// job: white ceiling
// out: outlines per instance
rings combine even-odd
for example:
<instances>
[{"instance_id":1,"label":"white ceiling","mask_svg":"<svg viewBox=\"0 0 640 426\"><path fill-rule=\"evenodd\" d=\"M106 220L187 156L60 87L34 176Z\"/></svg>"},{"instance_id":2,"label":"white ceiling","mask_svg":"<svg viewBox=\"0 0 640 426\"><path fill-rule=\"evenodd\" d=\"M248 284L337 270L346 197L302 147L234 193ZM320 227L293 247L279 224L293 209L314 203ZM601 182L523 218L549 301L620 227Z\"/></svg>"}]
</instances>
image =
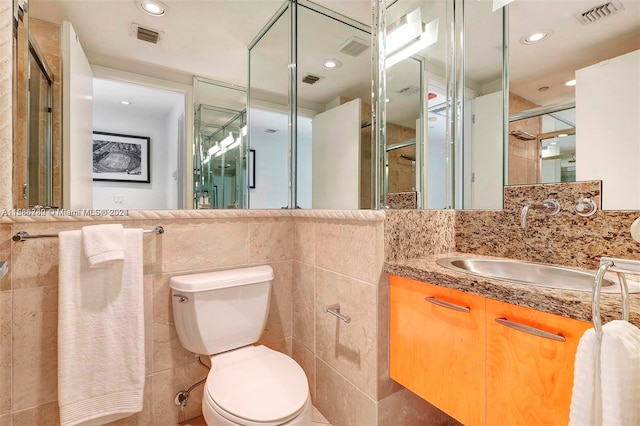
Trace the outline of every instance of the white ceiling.
<instances>
[{"instance_id":1,"label":"white ceiling","mask_svg":"<svg viewBox=\"0 0 640 426\"><path fill-rule=\"evenodd\" d=\"M127 112L152 115L158 117L165 117L179 104L184 105L184 94L137 85L129 84L117 81L94 78L93 85L94 107L104 109L113 109L117 108ZM130 101L131 105L123 105L120 101Z\"/></svg>"},{"instance_id":2,"label":"white ceiling","mask_svg":"<svg viewBox=\"0 0 640 426\"><path fill-rule=\"evenodd\" d=\"M91 63L157 76L162 71L163 77L189 83L193 74L244 86L248 84L248 45L283 3L283 0L163 0L171 7L168 15L161 18L149 16L137 8L132 0L30 0L31 16L58 23L64 19L72 21ZM512 91L539 104L548 104L573 98L573 91L559 84L571 78L576 69L633 50L640 48L640 0L621 0L627 10L584 27L573 18L573 13L601 4L603 0L517 0L510 5L510 82ZM301 88L301 95L310 102L324 103L338 95L370 99L370 50L356 59L337 55L337 46L351 34L367 40L369 35L319 15L305 21L305 12L300 12L301 32L299 68L300 74L310 72L326 78L313 86ZM466 1L466 61L468 85L478 92L501 75L501 43L500 12L491 12L492 0ZM435 79L444 81L446 0L399 0L388 12L388 21L415 7L421 7L424 22L440 17L439 42L422 52L427 61L427 68ZM279 48L263 55L263 62L273 71L261 71L262 81L255 75L256 86L277 93L286 90L286 50L279 39ZM371 22L371 0L316 0L319 4L366 24ZM165 32L162 45L154 45L137 40L130 35L132 22ZM551 38L537 45L525 46L517 42L521 36L542 28L549 28L554 32ZM337 57L344 63L340 70L324 70L318 63L327 56ZM407 85L398 77L389 82L389 95ZM269 32L268 38L280 39L287 34L278 34ZM550 86L546 93L536 90L542 86Z\"/></svg>"}]
</instances>

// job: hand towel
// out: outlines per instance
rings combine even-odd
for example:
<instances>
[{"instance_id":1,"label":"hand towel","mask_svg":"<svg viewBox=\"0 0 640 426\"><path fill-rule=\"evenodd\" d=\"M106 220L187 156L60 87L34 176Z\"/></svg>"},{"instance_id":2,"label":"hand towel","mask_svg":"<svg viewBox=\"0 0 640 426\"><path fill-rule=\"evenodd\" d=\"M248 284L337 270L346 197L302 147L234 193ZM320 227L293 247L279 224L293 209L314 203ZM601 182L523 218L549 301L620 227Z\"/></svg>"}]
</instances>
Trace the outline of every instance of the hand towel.
<instances>
[{"instance_id":1,"label":"hand towel","mask_svg":"<svg viewBox=\"0 0 640 426\"><path fill-rule=\"evenodd\" d=\"M585 332L579 342L576 354L574 368L574 379L570 409L570 413L569 426L594 426L600 423L601 416L599 411L601 407L600 393L595 390L600 388L600 347L601 343L596 335L595 331L592 327Z\"/></svg>"},{"instance_id":2,"label":"hand towel","mask_svg":"<svg viewBox=\"0 0 640 426\"><path fill-rule=\"evenodd\" d=\"M105 224L101 225L86 226L82 228L82 241L85 253L92 268L101 267L108 267L111 263L123 261L125 257L125 249L124 230L122 224Z\"/></svg>"},{"instance_id":3,"label":"hand towel","mask_svg":"<svg viewBox=\"0 0 640 426\"><path fill-rule=\"evenodd\" d=\"M608 323L603 326L601 353L602 415L603 425L608 426L631 425L640 425L640 329L626 321L616 320Z\"/></svg>"},{"instance_id":4,"label":"hand towel","mask_svg":"<svg viewBox=\"0 0 640 426\"><path fill-rule=\"evenodd\" d=\"M82 242L82 231L65 231L59 233L59 306L58 337L58 399L61 425L83 425L103 424L125 417L142 410L145 375L143 285L142 264L142 229L126 229L124 233L126 255L124 261L107 268L91 269Z\"/></svg>"},{"instance_id":5,"label":"hand towel","mask_svg":"<svg viewBox=\"0 0 640 426\"><path fill-rule=\"evenodd\" d=\"M570 409L570 426L615 426L640 425L640 329L626 321L615 320L603 325L601 340L597 337L594 329L590 329L585 332L579 343L576 355L573 391Z\"/></svg>"}]
</instances>

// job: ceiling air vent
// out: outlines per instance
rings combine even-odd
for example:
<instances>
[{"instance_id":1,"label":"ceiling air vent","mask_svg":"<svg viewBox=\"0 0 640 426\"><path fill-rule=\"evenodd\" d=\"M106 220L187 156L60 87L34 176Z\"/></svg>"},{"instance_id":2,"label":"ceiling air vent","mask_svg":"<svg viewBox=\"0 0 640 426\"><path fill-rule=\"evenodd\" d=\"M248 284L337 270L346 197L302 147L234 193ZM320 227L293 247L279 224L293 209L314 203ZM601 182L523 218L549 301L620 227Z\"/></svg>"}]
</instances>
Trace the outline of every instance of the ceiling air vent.
<instances>
[{"instance_id":1,"label":"ceiling air vent","mask_svg":"<svg viewBox=\"0 0 640 426\"><path fill-rule=\"evenodd\" d=\"M311 74L308 74L302 78L302 82L308 84L312 85L318 82L318 81L322 78Z\"/></svg>"},{"instance_id":2,"label":"ceiling air vent","mask_svg":"<svg viewBox=\"0 0 640 426\"><path fill-rule=\"evenodd\" d=\"M369 48L369 43L364 40L354 36L346 40L339 48L339 52L353 57L357 57L367 49Z\"/></svg>"},{"instance_id":3,"label":"ceiling air vent","mask_svg":"<svg viewBox=\"0 0 640 426\"><path fill-rule=\"evenodd\" d=\"M164 37L164 32L147 28L135 23L132 23L131 35L139 40L140 40L154 44L161 44Z\"/></svg>"},{"instance_id":4,"label":"ceiling air vent","mask_svg":"<svg viewBox=\"0 0 640 426\"><path fill-rule=\"evenodd\" d=\"M415 86L411 85L408 86L403 88L397 91L396 93L402 95L406 96L410 96L419 92L419 88Z\"/></svg>"},{"instance_id":5,"label":"ceiling air vent","mask_svg":"<svg viewBox=\"0 0 640 426\"><path fill-rule=\"evenodd\" d=\"M574 16L584 25L589 24L607 17L611 15L625 9L621 2L616 0L613 0L606 3L593 7L586 11L581 13L576 13Z\"/></svg>"}]
</instances>

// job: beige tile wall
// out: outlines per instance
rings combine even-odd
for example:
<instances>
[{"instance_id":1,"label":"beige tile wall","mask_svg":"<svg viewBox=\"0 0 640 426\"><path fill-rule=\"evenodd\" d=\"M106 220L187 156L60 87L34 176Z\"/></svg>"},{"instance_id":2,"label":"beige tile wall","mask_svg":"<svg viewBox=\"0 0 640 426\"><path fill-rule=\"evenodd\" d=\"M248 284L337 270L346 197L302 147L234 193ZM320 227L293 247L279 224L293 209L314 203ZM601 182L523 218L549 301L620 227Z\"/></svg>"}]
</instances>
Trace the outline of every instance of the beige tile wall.
<instances>
[{"instance_id":1,"label":"beige tile wall","mask_svg":"<svg viewBox=\"0 0 640 426\"><path fill-rule=\"evenodd\" d=\"M169 280L173 275L263 264L271 265L275 272L268 323L260 342L288 354L292 352L292 327L293 221L292 217L260 218L247 216L235 218L152 220L123 220L125 226L151 228L161 223L167 231L162 236L150 234L144 236L144 260L146 367L145 405L143 412L118 422L119 425L169 425L201 414L202 386L193 391L187 409L182 411L172 403L176 393L187 388L206 376L206 370L197 364L195 355L183 349L177 338L170 301ZM21 229L33 234L56 233L62 230L79 229L86 221L0 224L0 260L9 259L11 274L0 281L0 425L26 426L58 424L57 389L57 326L58 242L56 238L11 242L11 235Z\"/></svg>"},{"instance_id":2,"label":"beige tile wall","mask_svg":"<svg viewBox=\"0 0 640 426\"><path fill-rule=\"evenodd\" d=\"M447 424L449 417L408 391L400 392L403 388L388 378L388 281L382 272L384 249L384 222L380 220L338 220L295 217L293 249L293 356L307 373L314 404L333 425L352 425ZM323 306L340 303L341 312L352 319L349 324L323 312ZM397 423L401 412L405 423Z\"/></svg>"},{"instance_id":3,"label":"beige tile wall","mask_svg":"<svg viewBox=\"0 0 640 426\"><path fill-rule=\"evenodd\" d=\"M145 404L142 412L116 423L120 425L169 425L200 415L202 387L193 390L187 409L183 411L173 404L175 395L206 376L206 370L197 363L194 355L183 349L176 335L170 297L169 280L174 275L262 264L272 265L275 272L269 316L260 342L295 357L308 375L313 400L323 414L335 425L392 425L397 412L409 425L434 420L432 424L446 424L448 417L388 379L388 283L382 272L384 245L384 223L381 215L370 212L326 220L322 214L309 218L300 214L284 215L279 211L250 213L228 217L222 212L209 218L168 218L163 220L121 220L125 226L149 229L162 223L166 231L163 235L144 235L145 338L146 366ZM51 221L0 223L0 257L10 260L11 274L0 281L0 425L57 425L57 328L58 242L56 238L11 242L11 236L20 229L33 234L57 233L62 230L77 229L86 224L87 220ZM322 306L338 302L352 321L347 325L322 312Z\"/></svg>"},{"instance_id":4,"label":"beige tile wall","mask_svg":"<svg viewBox=\"0 0 640 426\"><path fill-rule=\"evenodd\" d=\"M12 167L13 153L12 147L13 107L13 96L12 92L13 82L13 5L12 0L0 0L0 208L10 208L12 204ZM0 424L2 424L2 417L0 417Z\"/></svg>"}]
</instances>

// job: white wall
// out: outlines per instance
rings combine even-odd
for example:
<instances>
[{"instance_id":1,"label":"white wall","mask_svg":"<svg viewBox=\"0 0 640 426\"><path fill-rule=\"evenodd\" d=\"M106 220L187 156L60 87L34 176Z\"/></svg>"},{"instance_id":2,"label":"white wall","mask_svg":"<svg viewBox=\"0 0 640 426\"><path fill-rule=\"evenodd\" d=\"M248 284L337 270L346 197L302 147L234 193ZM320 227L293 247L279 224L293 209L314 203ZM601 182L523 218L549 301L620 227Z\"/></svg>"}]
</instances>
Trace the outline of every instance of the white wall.
<instances>
[{"instance_id":1,"label":"white wall","mask_svg":"<svg viewBox=\"0 0 640 426\"><path fill-rule=\"evenodd\" d=\"M475 117L475 121L472 125L471 168L473 180L470 184L471 194L471 205L464 207L474 209L503 209L503 203L503 113L503 100L502 91L497 92L477 97L473 100L473 113Z\"/></svg>"},{"instance_id":2,"label":"white wall","mask_svg":"<svg viewBox=\"0 0 640 426\"><path fill-rule=\"evenodd\" d=\"M249 209L277 209L288 206L288 144L287 129L288 117L286 113L255 108L251 108L249 112L249 137L250 149L255 149L255 189L249 189ZM266 133L265 129L273 129L278 131L274 133Z\"/></svg>"},{"instance_id":3,"label":"white wall","mask_svg":"<svg viewBox=\"0 0 640 426\"><path fill-rule=\"evenodd\" d=\"M176 103L166 119L166 157L165 170L169 172L165 175L166 179L166 208L171 209L178 209L178 186L185 184L181 181L182 177L178 173L179 148L178 146L179 130L178 125L180 117L184 114L184 103Z\"/></svg>"},{"instance_id":4,"label":"white wall","mask_svg":"<svg viewBox=\"0 0 640 426\"><path fill-rule=\"evenodd\" d=\"M307 117L298 117L297 158L297 204L300 208L311 209L312 207L312 125L312 119Z\"/></svg>"},{"instance_id":5,"label":"white wall","mask_svg":"<svg viewBox=\"0 0 640 426\"><path fill-rule=\"evenodd\" d=\"M130 110L120 105L105 105L94 101L93 123L95 131L100 131L150 137L150 179L150 183L105 182L99 181L94 182L93 187L94 209L160 209L177 208L177 184L171 175L177 168L177 119L183 112L183 103L176 105L168 115L151 115L147 113ZM123 204L116 203L113 197L123 197Z\"/></svg>"},{"instance_id":6,"label":"white wall","mask_svg":"<svg viewBox=\"0 0 640 426\"><path fill-rule=\"evenodd\" d=\"M358 209L360 201L360 173L361 99L356 99L315 116L313 120L312 137L312 160L313 166L312 189L312 208L317 209Z\"/></svg>"},{"instance_id":7,"label":"white wall","mask_svg":"<svg viewBox=\"0 0 640 426\"><path fill-rule=\"evenodd\" d=\"M91 69L72 24L64 20L62 28L62 37L61 44L63 67L63 170L62 182L63 186L63 207L69 209L89 209L96 206L92 202L92 108L93 78Z\"/></svg>"},{"instance_id":8,"label":"white wall","mask_svg":"<svg viewBox=\"0 0 640 426\"><path fill-rule=\"evenodd\" d=\"M602 198L602 208L610 210L640 210L640 50L638 50L576 71L576 180L603 180Z\"/></svg>"}]
</instances>

